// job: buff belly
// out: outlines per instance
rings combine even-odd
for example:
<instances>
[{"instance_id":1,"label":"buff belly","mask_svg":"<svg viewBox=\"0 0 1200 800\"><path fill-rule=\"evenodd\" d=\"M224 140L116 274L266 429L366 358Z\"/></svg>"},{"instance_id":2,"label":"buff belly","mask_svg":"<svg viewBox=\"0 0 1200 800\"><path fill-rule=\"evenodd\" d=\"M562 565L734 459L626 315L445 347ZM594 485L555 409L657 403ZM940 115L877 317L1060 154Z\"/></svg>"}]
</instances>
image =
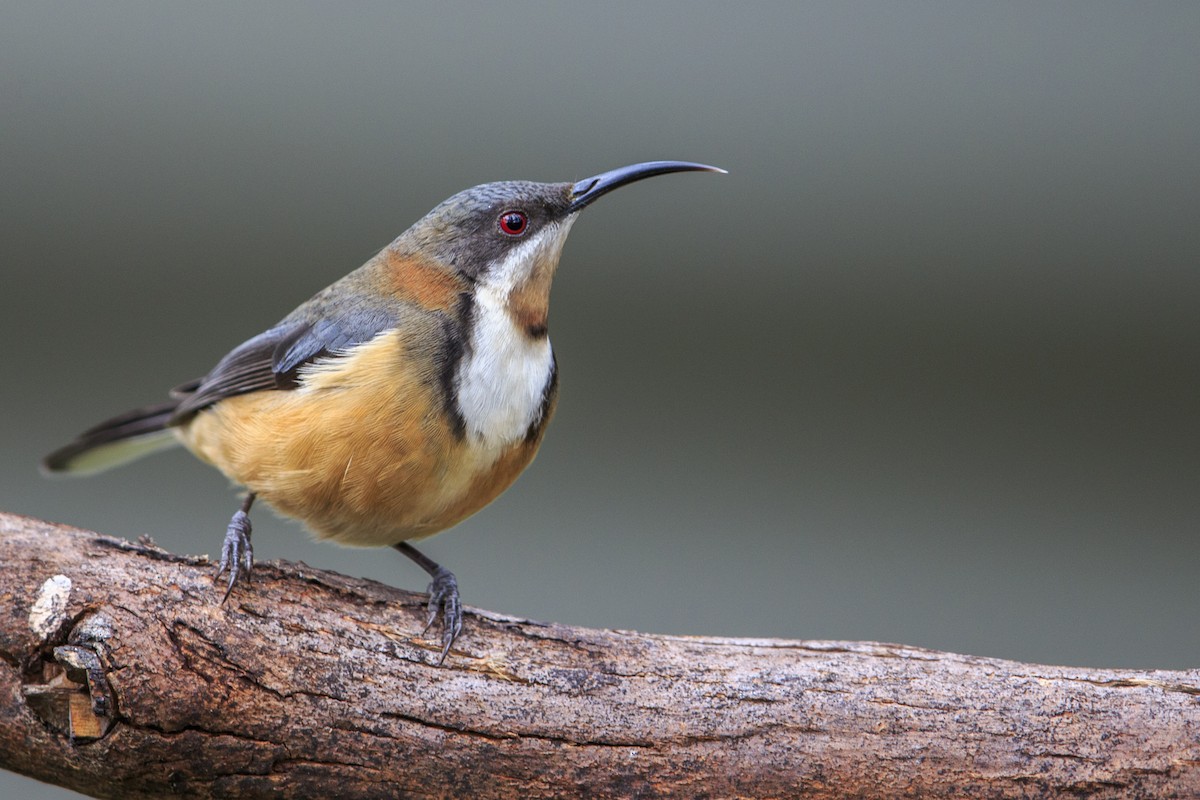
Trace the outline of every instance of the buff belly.
<instances>
[{"instance_id":1,"label":"buff belly","mask_svg":"<svg viewBox=\"0 0 1200 800\"><path fill-rule=\"evenodd\" d=\"M305 375L297 389L258 392L226 398L174 431L187 448L287 516L303 521L317 537L357 546L383 546L436 534L476 512L505 490L534 458L541 436L523 437L505 445L487 444L456 432L434 373L415 367L424 360L411 357L398 332L385 333L345 355L315 364Z\"/></svg>"}]
</instances>

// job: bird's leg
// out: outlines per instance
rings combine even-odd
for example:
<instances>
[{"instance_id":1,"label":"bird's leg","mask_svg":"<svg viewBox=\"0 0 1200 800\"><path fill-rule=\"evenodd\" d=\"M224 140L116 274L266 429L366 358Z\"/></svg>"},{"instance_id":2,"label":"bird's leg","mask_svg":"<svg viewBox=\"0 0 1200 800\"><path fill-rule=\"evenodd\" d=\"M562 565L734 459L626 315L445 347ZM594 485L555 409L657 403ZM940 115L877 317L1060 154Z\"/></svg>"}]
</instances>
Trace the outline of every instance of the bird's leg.
<instances>
[{"instance_id":1,"label":"bird's leg","mask_svg":"<svg viewBox=\"0 0 1200 800\"><path fill-rule=\"evenodd\" d=\"M227 569L229 574L227 587L222 600L222 604L228 598L236 582L240 579L248 581L253 564L253 550L251 542L252 529L248 513L256 497L255 493L251 492L247 495L240 508L233 516L227 528L223 544L221 558L216 575L218 579Z\"/></svg>"},{"instance_id":2,"label":"bird's leg","mask_svg":"<svg viewBox=\"0 0 1200 800\"><path fill-rule=\"evenodd\" d=\"M428 573L432 579L427 590L429 595L426 624L420 635L426 633L440 614L442 625L442 649L438 664L443 663L453 643L462 629L462 609L456 579L453 573L427 557L406 542L400 542L393 547L412 560Z\"/></svg>"}]
</instances>

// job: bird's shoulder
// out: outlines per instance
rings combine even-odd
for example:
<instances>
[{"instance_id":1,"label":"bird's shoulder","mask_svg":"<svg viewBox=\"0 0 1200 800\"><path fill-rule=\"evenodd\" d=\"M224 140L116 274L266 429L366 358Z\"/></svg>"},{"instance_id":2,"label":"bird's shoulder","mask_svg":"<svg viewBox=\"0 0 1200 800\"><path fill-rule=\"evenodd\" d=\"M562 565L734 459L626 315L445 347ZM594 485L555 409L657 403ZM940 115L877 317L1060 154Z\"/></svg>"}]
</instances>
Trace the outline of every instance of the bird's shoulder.
<instances>
[{"instance_id":1,"label":"bird's shoulder","mask_svg":"<svg viewBox=\"0 0 1200 800\"><path fill-rule=\"evenodd\" d=\"M297 388L303 368L318 359L336 358L386 332L395 330L410 331L414 346L436 349L428 356L444 364L460 355L470 303L469 284L453 271L427 261L385 250L365 265L312 297L270 328L235 347L202 378L177 387L171 394L180 402L172 421L180 422L227 397L263 390L285 390Z\"/></svg>"}]
</instances>

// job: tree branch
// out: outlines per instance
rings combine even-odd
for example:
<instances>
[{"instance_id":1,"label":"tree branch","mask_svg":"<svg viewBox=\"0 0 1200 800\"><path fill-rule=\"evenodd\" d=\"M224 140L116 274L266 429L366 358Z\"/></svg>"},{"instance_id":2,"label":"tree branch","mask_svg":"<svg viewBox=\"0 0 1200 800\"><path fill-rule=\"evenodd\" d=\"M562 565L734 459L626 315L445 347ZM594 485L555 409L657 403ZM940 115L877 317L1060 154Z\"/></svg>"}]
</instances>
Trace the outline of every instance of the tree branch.
<instances>
[{"instance_id":1,"label":"tree branch","mask_svg":"<svg viewBox=\"0 0 1200 800\"><path fill-rule=\"evenodd\" d=\"M1200 797L1200 672L1122 671L1036 666L886 644L675 637L569 628L471 610L463 633L443 668L435 667L438 643L411 637L423 620L423 596L289 562L259 564L252 582L221 605L207 557L175 556L155 547L0 513L0 767L100 797L468 797L911 797Z\"/></svg>"}]
</instances>

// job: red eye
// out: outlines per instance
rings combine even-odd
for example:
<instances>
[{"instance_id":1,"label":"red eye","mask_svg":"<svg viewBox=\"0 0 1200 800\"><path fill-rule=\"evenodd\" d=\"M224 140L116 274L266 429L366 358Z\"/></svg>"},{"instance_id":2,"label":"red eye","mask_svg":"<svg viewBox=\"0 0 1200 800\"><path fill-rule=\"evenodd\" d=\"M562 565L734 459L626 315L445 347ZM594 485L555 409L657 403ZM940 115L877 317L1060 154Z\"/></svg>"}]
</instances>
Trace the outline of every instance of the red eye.
<instances>
[{"instance_id":1,"label":"red eye","mask_svg":"<svg viewBox=\"0 0 1200 800\"><path fill-rule=\"evenodd\" d=\"M499 228L506 234L513 236L518 236L524 233L527 227L528 222L527 217L524 213L517 211L507 211L500 216L499 221Z\"/></svg>"}]
</instances>

